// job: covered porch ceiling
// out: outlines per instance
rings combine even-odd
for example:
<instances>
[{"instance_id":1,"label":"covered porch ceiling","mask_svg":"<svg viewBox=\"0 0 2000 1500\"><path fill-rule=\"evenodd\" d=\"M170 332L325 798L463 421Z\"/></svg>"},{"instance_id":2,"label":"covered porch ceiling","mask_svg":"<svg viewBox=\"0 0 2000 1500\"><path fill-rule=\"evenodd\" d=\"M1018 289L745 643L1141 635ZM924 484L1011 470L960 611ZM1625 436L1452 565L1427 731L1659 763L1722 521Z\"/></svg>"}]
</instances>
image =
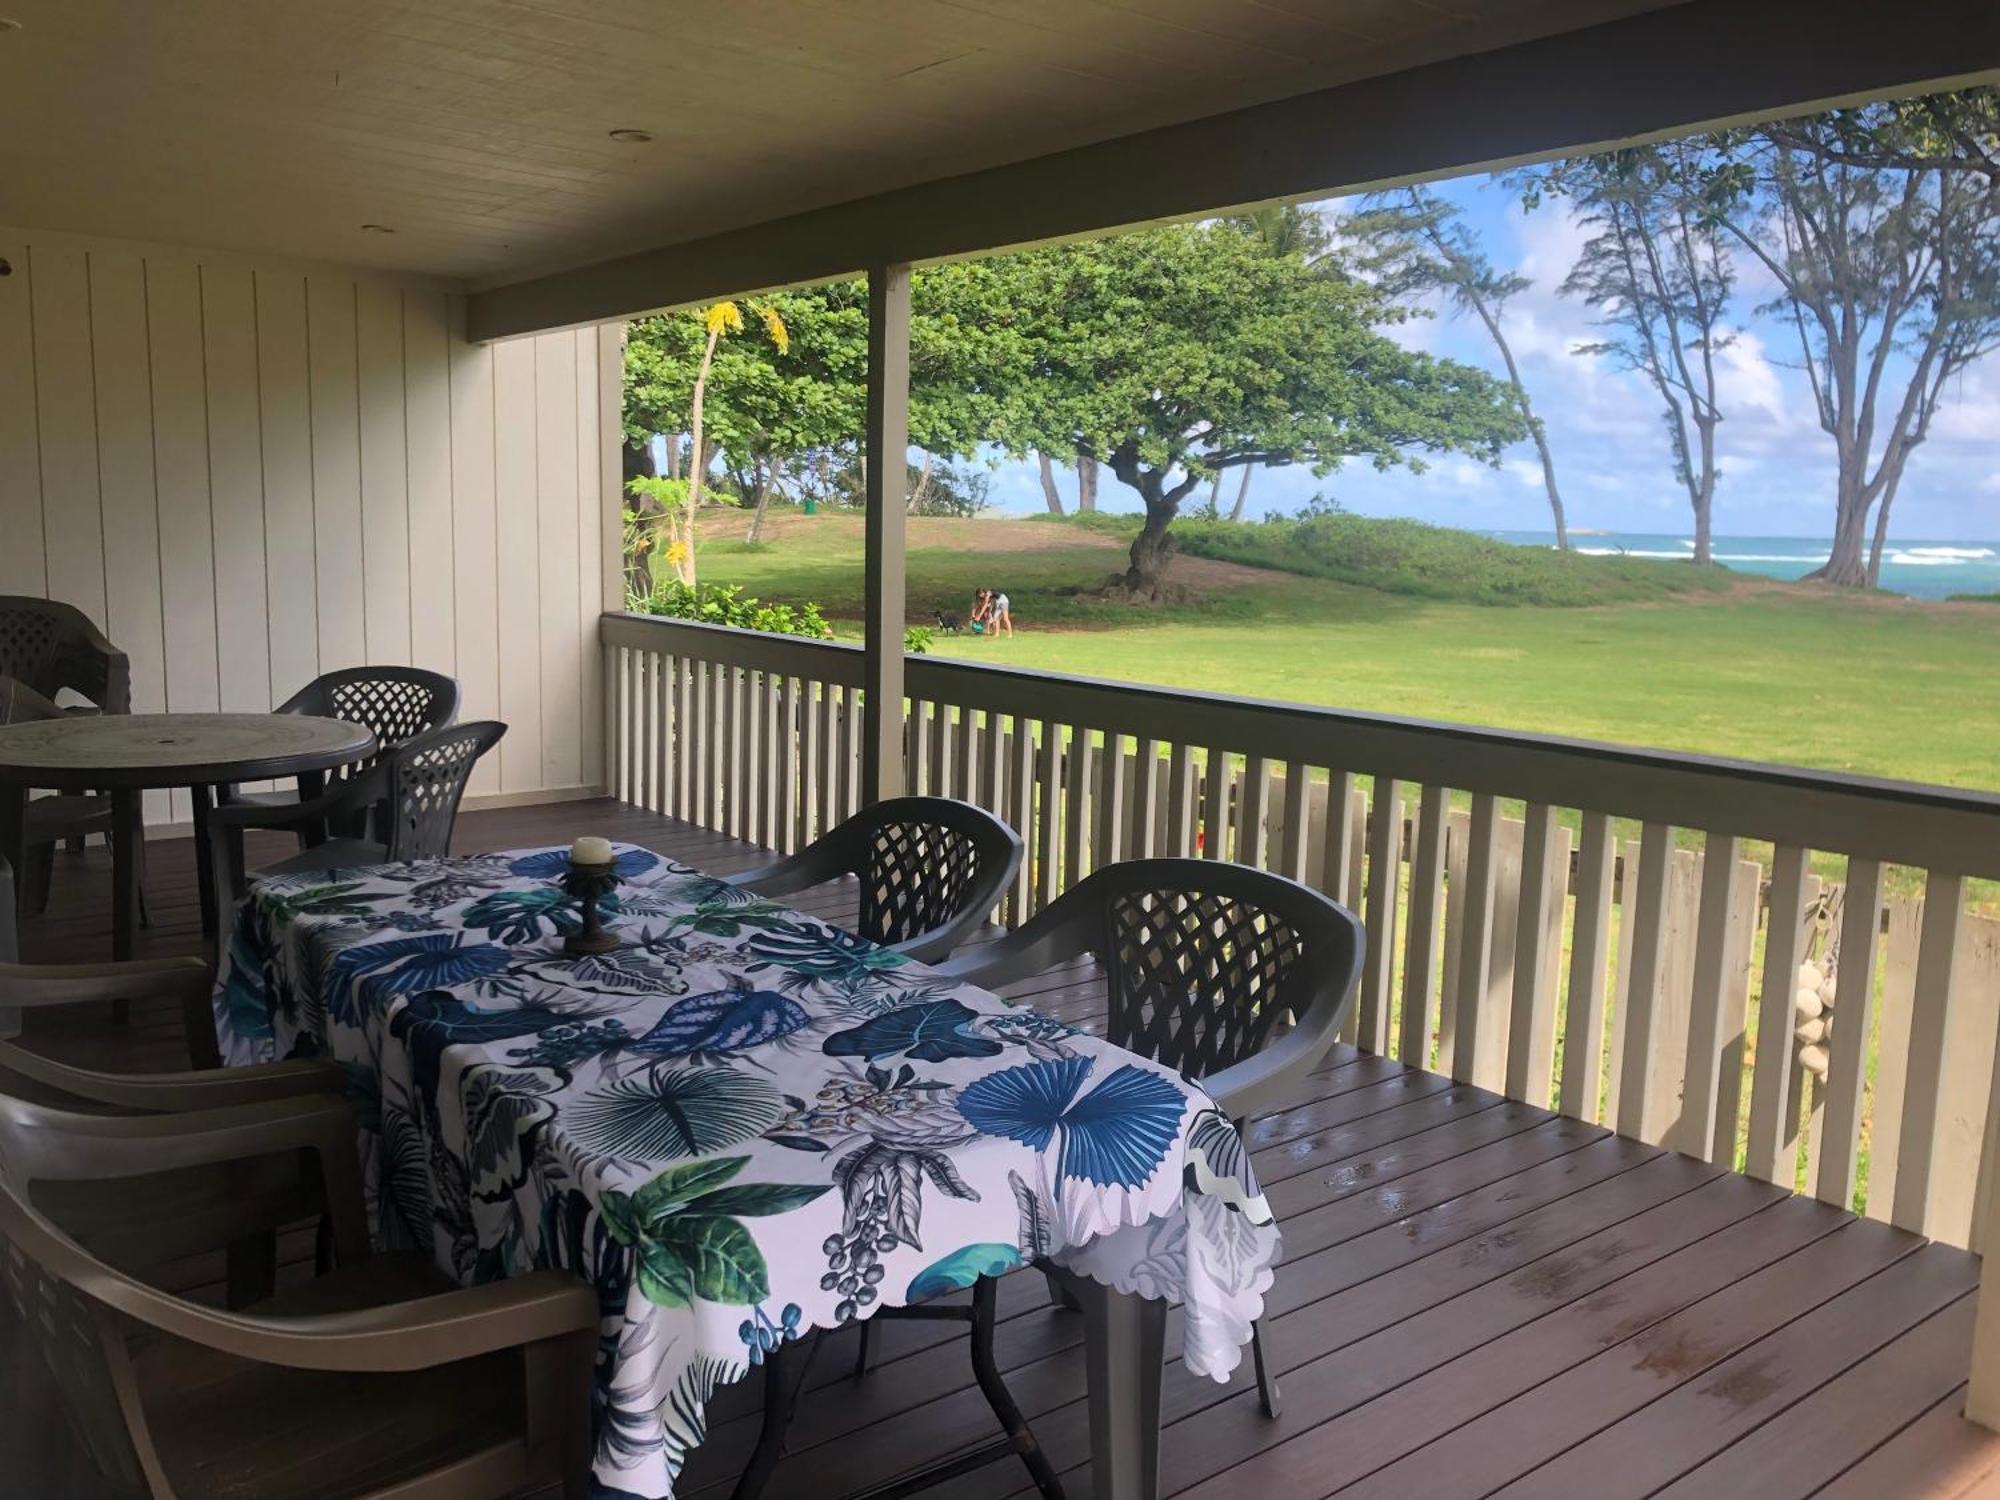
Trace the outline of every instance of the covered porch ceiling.
<instances>
[{"instance_id":1,"label":"covered porch ceiling","mask_svg":"<svg viewBox=\"0 0 2000 1500\"><path fill-rule=\"evenodd\" d=\"M1937 0L1915 8L1872 0L1195 0L914 0L649 3L645 0L264 0L195 0L155 7L110 0L0 0L0 136L9 142L0 223L432 274L475 288L469 330L478 339L573 325L738 290L841 274L891 260L920 260L1509 159L1850 96L1961 80L2000 65L2000 21L1982 0Z\"/></svg>"}]
</instances>

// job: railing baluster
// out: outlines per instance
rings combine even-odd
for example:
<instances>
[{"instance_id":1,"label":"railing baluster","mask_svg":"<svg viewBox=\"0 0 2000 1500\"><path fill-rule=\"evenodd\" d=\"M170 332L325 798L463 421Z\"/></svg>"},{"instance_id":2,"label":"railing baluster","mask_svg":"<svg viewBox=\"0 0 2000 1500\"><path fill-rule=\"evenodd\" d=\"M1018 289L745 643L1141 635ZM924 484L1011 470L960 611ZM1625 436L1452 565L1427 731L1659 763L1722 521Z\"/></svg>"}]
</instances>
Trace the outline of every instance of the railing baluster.
<instances>
[{"instance_id":1,"label":"railing baluster","mask_svg":"<svg viewBox=\"0 0 2000 1500\"><path fill-rule=\"evenodd\" d=\"M1003 815L1005 807L1005 735L1001 714L989 708L982 717L980 760L982 764L981 779L981 804L997 815Z\"/></svg>"},{"instance_id":2,"label":"railing baluster","mask_svg":"<svg viewBox=\"0 0 2000 1500\"><path fill-rule=\"evenodd\" d=\"M1650 823L1643 825L1634 905L1628 911L1631 963L1625 1008L1616 1127L1620 1134L1642 1139L1654 1102L1653 1052L1660 1014L1665 952L1669 871L1673 850L1672 830L1666 824Z\"/></svg>"},{"instance_id":3,"label":"railing baluster","mask_svg":"<svg viewBox=\"0 0 2000 1500\"><path fill-rule=\"evenodd\" d=\"M822 837L841 820L839 791L844 775L839 738L839 687L829 680L823 684L818 706L820 759L818 796L821 813L820 833Z\"/></svg>"},{"instance_id":4,"label":"railing baluster","mask_svg":"<svg viewBox=\"0 0 2000 1500\"><path fill-rule=\"evenodd\" d=\"M1354 827L1353 808L1355 779L1352 773L1330 769L1323 818L1322 874L1318 884L1322 891L1337 901L1348 904Z\"/></svg>"},{"instance_id":5,"label":"railing baluster","mask_svg":"<svg viewBox=\"0 0 2000 1500\"><path fill-rule=\"evenodd\" d=\"M1360 983L1358 1045L1367 1052L1386 1053L1390 1046L1390 1018L1401 865L1401 782L1378 775L1374 781L1373 806L1368 828L1367 895L1364 918L1368 950Z\"/></svg>"},{"instance_id":6,"label":"railing baluster","mask_svg":"<svg viewBox=\"0 0 2000 1500\"><path fill-rule=\"evenodd\" d=\"M1822 1201L1846 1210L1851 1204L1854 1193L1867 1058L1872 1041L1873 997L1880 916L1881 864L1851 856L1847 866L1841 925L1834 1022L1826 1081L1826 1101L1814 1194Z\"/></svg>"},{"instance_id":7,"label":"railing baluster","mask_svg":"<svg viewBox=\"0 0 2000 1500\"><path fill-rule=\"evenodd\" d=\"M975 777L976 753L975 712L970 705L960 705L956 732L953 742L952 796L969 802L976 801L976 788Z\"/></svg>"},{"instance_id":8,"label":"railing baluster","mask_svg":"<svg viewBox=\"0 0 2000 1500\"><path fill-rule=\"evenodd\" d=\"M624 801L642 802L643 793L640 773L644 730L649 715L643 711L641 688L641 663L651 654L634 648L621 651L621 687L618 706L621 717L619 738L623 748L619 772L620 796Z\"/></svg>"},{"instance_id":9,"label":"railing baluster","mask_svg":"<svg viewBox=\"0 0 2000 1500\"><path fill-rule=\"evenodd\" d=\"M1549 939L1551 919L1559 911L1567 881L1567 868L1557 869L1557 829L1550 806L1537 802L1526 807L1523 829L1522 858L1516 922L1512 999L1506 1060L1507 1096L1545 1107L1550 1101L1553 1079L1554 1027L1554 995L1548 980L1558 957Z\"/></svg>"},{"instance_id":10,"label":"railing baluster","mask_svg":"<svg viewBox=\"0 0 2000 1500\"><path fill-rule=\"evenodd\" d=\"M1243 775L1241 801L1241 821L1238 837L1237 858L1239 862L1261 868L1267 866L1269 845L1267 822L1270 787L1270 764L1263 755L1247 756Z\"/></svg>"},{"instance_id":11,"label":"railing baluster","mask_svg":"<svg viewBox=\"0 0 2000 1500\"><path fill-rule=\"evenodd\" d=\"M799 679L787 674L782 680L779 693L776 745L777 757L777 826L775 843L782 852L789 854L797 851L800 813L799 780Z\"/></svg>"},{"instance_id":12,"label":"railing baluster","mask_svg":"<svg viewBox=\"0 0 2000 1500\"><path fill-rule=\"evenodd\" d=\"M1094 801L1096 818L1093 852L1094 863L1100 868L1126 857L1125 822L1127 811L1127 762L1122 736L1112 729L1107 729L1097 757L1098 785Z\"/></svg>"},{"instance_id":13,"label":"railing baluster","mask_svg":"<svg viewBox=\"0 0 2000 1500\"><path fill-rule=\"evenodd\" d=\"M1798 970L1805 954L1805 931L1807 850L1781 845L1774 850L1768 910L1764 969L1759 1003L1758 1054L1753 1075L1746 1173L1753 1177L1790 1189L1796 1172L1795 1132L1800 1102L1793 1088L1795 1046L1792 1039Z\"/></svg>"},{"instance_id":14,"label":"railing baluster","mask_svg":"<svg viewBox=\"0 0 2000 1500\"><path fill-rule=\"evenodd\" d=\"M1127 857L1152 858L1159 852L1160 799L1159 766L1160 740L1142 736L1137 739L1130 800L1131 810L1131 840Z\"/></svg>"},{"instance_id":15,"label":"railing baluster","mask_svg":"<svg viewBox=\"0 0 2000 1500\"><path fill-rule=\"evenodd\" d=\"M1224 860L1228 859L1229 799L1231 756L1218 748L1210 747L1207 752L1202 843L1202 851L1209 859Z\"/></svg>"},{"instance_id":16,"label":"railing baluster","mask_svg":"<svg viewBox=\"0 0 2000 1500\"><path fill-rule=\"evenodd\" d=\"M1715 1153L1723 1051L1731 1039L1724 1022L1728 995L1728 960L1735 945L1733 888L1741 842L1733 836L1710 831L1705 839L1681 1112L1666 1145L1710 1161Z\"/></svg>"},{"instance_id":17,"label":"railing baluster","mask_svg":"<svg viewBox=\"0 0 2000 1500\"><path fill-rule=\"evenodd\" d=\"M1937 1171L1940 1138L1957 1100L1950 1098L1946 1082L1947 1050L1957 1028L1956 969L1965 881L1958 875L1933 870L1927 874L1920 933L1891 1221L1901 1228L1961 1243L1969 1236L1971 1211L1970 1195L1953 1192ZM1878 1189L1871 1183L1871 1201Z\"/></svg>"},{"instance_id":18,"label":"railing baluster","mask_svg":"<svg viewBox=\"0 0 2000 1500\"><path fill-rule=\"evenodd\" d=\"M1022 714L1011 715L1011 745L1009 757L1010 820L1027 845L1020 869L1017 873L1010 906L1009 921L1017 926L1026 921L1030 913L1031 874L1035 848L1033 816L1035 795L1033 720Z\"/></svg>"},{"instance_id":19,"label":"railing baluster","mask_svg":"<svg viewBox=\"0 0 2000 1500\"><path fill-rule=\"evenodd\" d=\"M1069 744L1067 769L1064 775L1064 820L1063 889L1073 887L1087 872L1087 842L1090 808L1089 790L1094 784L1092 731L1083 725L1073 729Z\"/></svg>"},{"instance_id":20,"label":"railing baluster","mask_svg":"<svg viewBox=\"0 0 2000 1500\"><path fill-rule=\"evenodd\" d=\"M1565 1027L1564 1060L1560 1098L1561 1113L1594 1123L1599 1115L1605 1005L1605 982L1609 951L1615 858L1610 817L1601 813L1587 812L1583 814Z\"/></svg>"},{"instance_id":21,"label":"railing baluster","mask_svg":"<svg viewBox=\"0 0 2000 1500\"><path fill-rule=\"evenodd\" d=\"M1445 829L1449 814L1450 793L1445 787L1425 785L1419 796L1417 828L1410 875L1410 896L1398 1058L1411 1066L1429 1067L1433 989L1437 976L1442 932Z\"/></svg>"},{"instance_id":22,"label":"railing baluster","mask_svg":"<svg viewBox=\"0 0 2000 1500\"><path fill-rule=\"evenodd\" d=\"M1063 746L1063 726L1053 720L1043 721L1038 782L1038 805L1034 824L1037 871L1034 893L1034 908L1037 912L1053 900L1058 891L1060 848Z\"/></svg>"},{"instance_id":23,"label":"railing baluster","mask_svg":"<svg viewBox=\"0 0 2000 1500\"><path fill-rule=\"evenodd\" d=\"M697 758L700 752L693 693L694 664L689 657L665 658L664 669L672 674L666 686L671 700L672 740L666 746L665 782L678 817L691 823L698 822L699 813L692 797L698 782Z\"/></svg>"},{"instance_id":24,"label":"railing baluster","mask_svg":"<svg viewBox=\"0 0 2000 1500\"><path fill-rule=\"evenodd\" d=\"M959 736L954 704L940 702L937 706L936 730L931 747L931 781L934 795L950 798L958 795L951 779L951 773L956 761L954 746Z\"/></svg>"},{"instance_id":25,"label":"railing baluster","mask_svg":"<svg viewBox=\"0 0 2000 1500\"><path fill-rule=\"evenodd\" d=\"M1489 794L1476 794L1472 801L1467 863L1467 886L1457 979L1455 1040L1452 1055L1452 1076L1456 1082L1486 1085L1494 1070L1481 1054L1482 1031L1491 1032L1486 1014L1498 859L1498 800Z\"/></svg>"},{"instance_id":26,"label":"railing baluster","mask_svg":"<svg viewBox=\"0 0 2000 1500\"><path fill-rule=\"evenodd\" d=\"M1195 803L1199 789L1193 759L1193 746L1176 740L1171 747L1168 782L1167 839L1165 853L1179 858L1193 855L1196 823Z\"/></svg>"},{"instance_id":27,"label":"railing baluster","mask_svg":"<svg viewBox=\"0 0 2000 1500\"><path fill-rule=\"evenodd\" d=\"M1279 872L1294 880L1303 882L1306 877L1307 854L1312 783L1310 767L1296 760L1287 760L1285 768L1285 791L1278 865Z\"/></svg>"},{"instance_id":28,"label":"railing baluster","mask_svg":"<svg viewBox=\"0 0 2000 1500\"><path fill-rule=\"evenodd\" d=\"M1715 1122L1711 1137L1709 1160L1734 1168L1743 1117L1745 1072L1748 1056L1748 1007L1752 976L1752 954L1763 880L1762 866L1739 855L1731 883L1730 943L1725 958L1725 1001Z\"/></svg>"}]
</instances>

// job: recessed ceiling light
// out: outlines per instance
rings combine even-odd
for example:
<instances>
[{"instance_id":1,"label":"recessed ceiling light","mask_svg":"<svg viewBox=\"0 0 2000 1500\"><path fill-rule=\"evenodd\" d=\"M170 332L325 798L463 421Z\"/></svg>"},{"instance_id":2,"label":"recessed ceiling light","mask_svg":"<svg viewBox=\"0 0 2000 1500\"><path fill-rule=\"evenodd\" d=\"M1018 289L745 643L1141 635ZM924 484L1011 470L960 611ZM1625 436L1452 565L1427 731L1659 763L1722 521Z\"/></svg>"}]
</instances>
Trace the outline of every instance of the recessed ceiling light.
<instances>
[{"instance_id":1,"label":"recessed ceiling light","mask_svg":"<svg viewBox=\"0 0 2000 1500\"><path fill-rule=\"evenodd\" d=\"M652 133L640 129L622 128L612 130L608 133L610 139L623 143L638 144L650 143L653 139Z\"/></svg>"},{"instance_id":2,"label":"recessed ceiling light","mask_svg":"<svg viewBox=\"0 0 2000 1500\"><path fill-rule=\"evenodd\" d=\"M396 232L393 228L377 223L363 223L360 227L363 231L382 234L392 234Z\"/></svg>"}]
</instances>

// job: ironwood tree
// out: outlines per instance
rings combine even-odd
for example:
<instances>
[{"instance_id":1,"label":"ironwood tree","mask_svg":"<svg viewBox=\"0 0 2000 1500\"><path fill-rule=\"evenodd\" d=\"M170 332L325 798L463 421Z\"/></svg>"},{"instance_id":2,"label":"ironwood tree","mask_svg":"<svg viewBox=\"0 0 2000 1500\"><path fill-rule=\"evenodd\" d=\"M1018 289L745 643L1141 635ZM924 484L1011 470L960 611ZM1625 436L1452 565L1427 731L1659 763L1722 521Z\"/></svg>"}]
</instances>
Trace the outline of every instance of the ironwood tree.
<instances>
[{"instance_id":1,"label":"ironwood tree","mask_svg":"<svg viewBox=\"0 0 2000 1500\"><path fill-rule=\"evenodd\" d=\"M1816 577L1847 586L1877 585L1893 502L1913 452L1925 441L1950 381L2000 343L2000 113L1993 90L1983 88L1911 100L1887 101L1734 131L1710 138L1706 207L1715 224L1775 281L1781 293L1766 307L1791 325L1820 426L1834 442L1837 475L1832 549Z\"/></svg>"},{"instance_id":2,"label":"ironwood tree","mask_svg":"<svg viewBox=\"0 0 2000 1500\"><path fill-rule=\"evenodd\" d=\"M1339 232L1356 246L1355 266L1394 298L1439 298L1450 311L1475 315L1500 355L1509 391L1538 454L1558 548L1570 550L1566 516L1545 426L1537 416L1504 326L1506 302L1533 284L1520 274L1496 270L1457 206L1419 184L1367 196L1358 211L1340 220ZM1240 516L1243 501L1239 495L1235 516Z\"/></svg>"},{"instance_id":3,"label":"ironwood tree","mask_svg":"<svg viewBox=\"0 0 2000 1500\"><path fill-rule=\"evenodd\" d=\"M1717 358L1735 337L1728 318L1736 277L1723 232L1707 208L1712 161L1705 141L1695 138L1572 158L1515 177L1529 208L1552 196L1572 202L1589 234L1561 289L1594 307L1608 337L1574 348L1578 355L1602 355L1644 376L1660 397L1674 475L1687 497L1693 517L1694 563L1712 563L1713 510L1720 471L1716 430L1723 419Z\"/></svg>"}]
</instances>

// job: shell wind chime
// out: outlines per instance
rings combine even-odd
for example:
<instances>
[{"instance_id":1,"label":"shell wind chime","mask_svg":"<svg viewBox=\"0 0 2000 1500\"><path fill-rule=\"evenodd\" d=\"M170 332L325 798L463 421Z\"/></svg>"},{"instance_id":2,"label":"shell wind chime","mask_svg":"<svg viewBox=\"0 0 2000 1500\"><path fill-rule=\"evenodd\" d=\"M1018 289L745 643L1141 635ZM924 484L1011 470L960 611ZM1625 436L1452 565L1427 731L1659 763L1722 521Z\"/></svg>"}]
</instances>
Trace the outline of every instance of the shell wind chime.
<instances>
[{"instance_id":1,"label":"shell wind chime","mask_svg":"<svg viewBox=\"0 0 2000 1500\"><path fill-rule=\"evenodd\" d=\"M1826 946L1818 958L1808 957L1798 969L1795 993L1795 1030L1798 1066L1823 1081L1828 1071L1837 985L1839 950L1836 916L1840 896L1836 890L1813 904L1806 914L1808 953L1824 939Z\"/></svg>"}]
</instances>

